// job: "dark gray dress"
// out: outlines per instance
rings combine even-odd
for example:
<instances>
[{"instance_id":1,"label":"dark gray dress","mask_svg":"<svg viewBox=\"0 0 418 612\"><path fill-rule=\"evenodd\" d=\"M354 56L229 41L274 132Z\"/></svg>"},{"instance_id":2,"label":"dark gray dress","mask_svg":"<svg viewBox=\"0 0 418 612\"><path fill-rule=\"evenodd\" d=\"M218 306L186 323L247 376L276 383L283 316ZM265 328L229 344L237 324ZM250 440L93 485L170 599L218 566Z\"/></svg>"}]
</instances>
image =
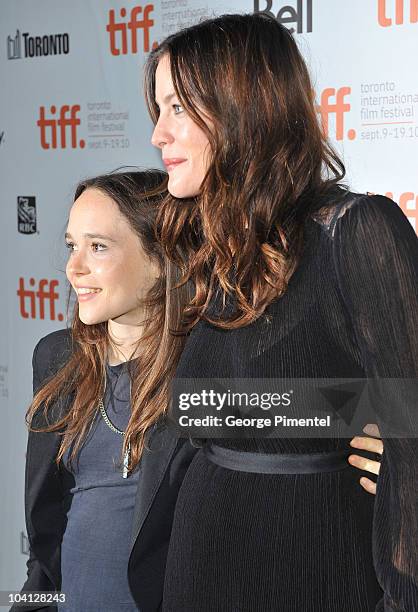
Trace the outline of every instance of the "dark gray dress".
<instances>
[{"instance_id":1,"label":"dark gray dress","mask_svg":"<svg viewBox=\"0 0 418 612\"><path fill-rule=\"evenodd\" d=\"M120 611L133 612L138 610L128 585L127 570L130 551L129 547L135 498L140 473L137 468L127 479L122 478L122 470L119 466L123 437L110 429L98 411L88 436L79 454L74 469L75 486L68 493L73 497L67 516L68 520L61 547L62 592L66 594L68 604L59 606L59 611L72 612L113 612ZM107 365L108 381L104 404L110 421L120 430L125 430L130 415L130 379L125 363L114 366ZM63 459L67 467L68 451Z\"/></svg>"}]
</instances>

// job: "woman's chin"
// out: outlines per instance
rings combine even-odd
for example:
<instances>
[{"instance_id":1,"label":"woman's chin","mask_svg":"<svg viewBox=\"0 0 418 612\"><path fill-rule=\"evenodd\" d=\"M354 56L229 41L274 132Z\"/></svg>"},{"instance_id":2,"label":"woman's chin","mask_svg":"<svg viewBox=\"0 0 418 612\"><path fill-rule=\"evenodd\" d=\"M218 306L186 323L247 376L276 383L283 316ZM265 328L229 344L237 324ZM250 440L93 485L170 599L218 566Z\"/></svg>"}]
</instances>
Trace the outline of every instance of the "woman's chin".
<instances>
[{"instance_id":1,"label":"woman's chin","mask_svg":"<svg viewBox=\"0 0 418 612\"><path fill-rule=\"evenodd\" d=\"M92 325L102 323L108 320L108 317L105 318L98 316L87 315L87 314L80 312L80 308L79 310L79 318L82 323L86 325Z\"/></svg>"},{"instance_id":2,"label":"woman's chin","mask_svg":"<svg viewBox=\"0 0 418 612\"><path fill-rule=\"evenodd\" d=\"M190 186L190 182L188 185L178 182L172 181L171 183L169 178L167 188L168 192L174 197L179 199L183 199L190 198L197 196L200 190L194 188Z\"/></svg>"},{"instance_id":3,"label":"woman's chin","mask_svg":"<svg viewBox=\"0 0 418 612\"><path fill-rule=\"evenodd\" d=\"M172 189L168 188L169 193L174 197L178 199L188 198L187 194L185 194L183 190L179 189Z\"/></svg>"}]
</instances>

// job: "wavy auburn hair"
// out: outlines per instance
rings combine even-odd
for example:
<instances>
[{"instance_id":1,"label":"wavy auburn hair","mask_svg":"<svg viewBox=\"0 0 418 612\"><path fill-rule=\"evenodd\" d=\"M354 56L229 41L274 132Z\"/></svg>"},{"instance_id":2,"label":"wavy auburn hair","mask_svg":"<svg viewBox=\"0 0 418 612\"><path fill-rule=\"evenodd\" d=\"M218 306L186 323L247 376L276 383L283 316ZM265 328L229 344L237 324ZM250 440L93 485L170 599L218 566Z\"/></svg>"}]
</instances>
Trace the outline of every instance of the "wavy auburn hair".
<instances>
[{"instance_id":1,"label":"wavy auburn hair","mask_svg":"<svg viewBox=\"0 0 418 612\"><path fill-rule=\"evenodd\" d=\"M75 192L74 201L87 189L98 189L113 200L140 240L145 254L159 265L160 275L144 300L146 324L144 333L131 354L140 356L129 363L129 372L132 380L131 403L131 414L124 438L122 457L130 440L131 445L130 471L138 464L146 443L146 433L160 418L168 407L170 382L186 337L175 332L180 328L183 308L190 298L186 284L174 292L170 290L177 284L180 277L176 267L166 259L155 237L155 220L166 191L166 173L157 170L138 172L116 172L81 181ZM71 355L68 362L45 383L35 395L26 415L26 421L32 431L55 431L63 436L56 460L58 465L67 449L71 447L69 461L71 465L97 413L98 401L104 395L106 375L105 367L110 341L107 321L98 324L86 325L79 319L77 302L74 308L71 327ZM64 415L55 413L60 406L60 397L72 395L70 410ZM48 427L34 429L38 415L41 408Z\"/></svg>"},{"instance_id":2,"label":"wavy auburn hair","mask_svg":"<svg viewBox=\"0 0 418 612\"><path fill-rule=\"evenodd\" d=\"M190 327L201 317L223 328L237 328L248 324L258 318L272 301L283 294L300 258L303 246L304 222L315 209L345 176L344 165L328 142L318 121L311 81L306 65L291 33L275 19L265 14L227 15L202 22L168 37L149 55L145 73L145 88L148 107L154 123L158 122L159 110L155 100L156 69L161 58L168 57L175 93L191 118L207 134L211 149L211 162L194 203L184 202L168 194L159 213L159 237L168 257L186 268L185 279L193 278L197 291L185 311L185 319ZM217 277L224 301L230 293L235 298L235 309L217 318L208 316L208 308ZM186 247L187 258L179 262L176 248L180 244Z\"/></svg>"}]
</instances>

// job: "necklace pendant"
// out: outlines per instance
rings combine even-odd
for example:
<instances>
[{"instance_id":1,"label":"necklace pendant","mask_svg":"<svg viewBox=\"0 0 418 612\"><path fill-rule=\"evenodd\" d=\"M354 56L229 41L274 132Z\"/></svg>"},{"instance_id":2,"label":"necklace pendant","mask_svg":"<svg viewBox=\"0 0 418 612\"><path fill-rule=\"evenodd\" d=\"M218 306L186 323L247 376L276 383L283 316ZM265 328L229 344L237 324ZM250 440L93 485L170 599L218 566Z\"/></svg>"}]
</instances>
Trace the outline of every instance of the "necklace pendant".
<instances>
[{"instance_id":1,"label":"necklace pendant","mask_svg":"<svg viewBox=\"0 0 418 612\"><path fill-rule=\"evenodd\" d=\"M123 470L122 474L123 478L128 478L129 473L128 468L129 461L130 457L130 443L129 441L127 449L124 456L123 465Z\"/></svg>"}]
</instances>

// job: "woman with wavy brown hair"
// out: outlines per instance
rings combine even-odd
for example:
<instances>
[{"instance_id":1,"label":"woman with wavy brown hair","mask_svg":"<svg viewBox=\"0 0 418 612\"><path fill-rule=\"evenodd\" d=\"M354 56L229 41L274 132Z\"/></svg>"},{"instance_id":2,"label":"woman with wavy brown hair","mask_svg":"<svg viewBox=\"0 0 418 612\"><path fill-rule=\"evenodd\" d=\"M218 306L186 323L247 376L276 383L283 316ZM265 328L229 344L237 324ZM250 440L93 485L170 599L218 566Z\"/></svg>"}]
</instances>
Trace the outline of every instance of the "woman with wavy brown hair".
<instances>
[{"instance_id":1,"label":"woman with wavy brown hair","mask_svg":"<svg viewBox=\"0 0 418 612\"><path fill-rule=\"evenodd\" d=\"M188 298L176 292L172 300L169 288L176 283L177 270L164 257L155 237L155 218L162 201L165 173L156 171L116 172L82 181L77 187L66 230L66 244L69 250L66 273L76 300L70 328L56 331L41 339L34 350L33 369L34 398L26 416L30 431L26 459L25 511L30 550L27 579L22 591L51 591L48 610L117 612L123 610L155 611L160 606L166 554L177 491L195 450L186 440L180 440L164 424L163 415L167 405L167 386L184 342L184 336L170 333L179 327L182 308ZM32 610L46 609L48 601L32 599Z\"/></svg>"},{"instance_id":2,"label":"woman with wavy brown hair","mask_svg":"<svg viewBox=\"0 0 418 612\"><path fill-rule=\"evenodd\" d=\"M159 236L168 257L184 269L184 280L193 280L196 292L184 312L190 334L177 367L175 381L206 379L399 379L417 377L417 241L411 225L396 204L383 196L355 194L342 185L345 168L319 128L309 73L291 33L270 16L258 15L228 15L200 23L167 38L149 56L146 72L147 101L155 126L152 143L160 149L169 174L168 194L159 213ZM181 487L175 513L166 571L163 606L164 612L368 612L375 610L412 612L418 610L418 451L416 410L410 410L400 424L409 436L393 437L385 424L408 408L390 388L375 405L386 439L375 504L356 484L356 472L347 464L348 442L347 437L257 437L250 435L209 439L195 457ZM191 413L202 417L202 406Z\"/></svg>"}]
</instances>

